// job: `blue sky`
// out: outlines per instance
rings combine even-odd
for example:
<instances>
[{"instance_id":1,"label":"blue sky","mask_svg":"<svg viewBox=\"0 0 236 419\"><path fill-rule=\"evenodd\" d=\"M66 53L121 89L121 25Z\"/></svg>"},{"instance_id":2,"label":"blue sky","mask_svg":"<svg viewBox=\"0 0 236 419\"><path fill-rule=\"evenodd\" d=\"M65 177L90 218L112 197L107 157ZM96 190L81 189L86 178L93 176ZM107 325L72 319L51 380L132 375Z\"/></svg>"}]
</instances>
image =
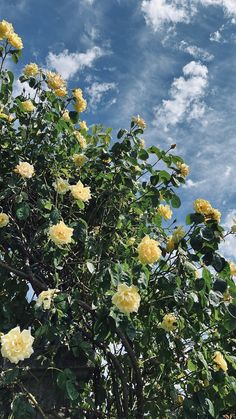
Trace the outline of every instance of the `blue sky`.
<instances>
[{"instance_id":1,"label":"blue sky","mask_svg":"<svg viewBox=\"0 0 236 419\"><path fill-rule=\"evenodd\" d=\"M229 225L236 214L236 178L235 174L236 150L236 85L235 81L236 65L236 0L36 0L0 0L1 18L11 21L24 42L23 58L18 66L19 73L26 63L35 61L42 66L62 73L71 87L82 87L90 106L84 116L89 124L100 122L117 130L121 127L127 127L132 116L139 114L146 120L148 127L144 137L148 145L154 144L166 148L171 143L177 143L176 153L182 156L192 169L185 188L180 191L184 205L183 212L189 213L193 200L198 197L209 199L213 205L222 212L224 222ZM231 241L224 249L229 257L236 257L236 243Z\"/></svg>"}]
</instances>

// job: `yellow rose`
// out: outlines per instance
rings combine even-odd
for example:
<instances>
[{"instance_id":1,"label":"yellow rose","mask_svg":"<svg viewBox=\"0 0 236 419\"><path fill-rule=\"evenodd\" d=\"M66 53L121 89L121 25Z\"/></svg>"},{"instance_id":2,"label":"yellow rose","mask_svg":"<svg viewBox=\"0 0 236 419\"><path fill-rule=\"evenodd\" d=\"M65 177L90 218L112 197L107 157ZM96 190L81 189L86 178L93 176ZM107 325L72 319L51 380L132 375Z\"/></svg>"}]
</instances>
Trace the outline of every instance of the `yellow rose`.
<instances>
[{"instance_id":1,"label":"yellow rose","mask_svg":"<svg viewBox=\"0 0 236 419\"><path fill-rule=\"evenodd\" d=\"M179 169L182 176L187 177L189 175L190 169L189 171L189 166L184 163L179 162L178 161L177 166Z\"/></svg>"},{"instance_id":2,"label":"yellow rose","mask_svg":"<svg viewBox=\"0 0 236 419\"><path fill-rule=\"evenodd\" d=\"M79 142L81 148L84 149L87 147L86 139L84 137L77 129L74 133L74 134Z\"/></svg>"},{"instance_id":3,"label":"yellow rose","mask_svg":"<svg viewBox=\"0 0 236 419\"><path fill-rule=\"evenodd\" d=\"M230 272L232 276L236 276L236 264L231 261L229 262L230 268Z\"/></svg>"},{"instance_id":4,"label":"yellow rose","mask_svg":"<svg viewBox=\"0 0 236 419\"><path fill-rule=\"evenodd\" d=\"M206 215L212 210L212 207L208 200L200 199L196 199L194 202L194 207L195 211L201 214Z\"/></svg>"},{"instance_id":5,"label":"yellow rose","mask_svg":"<svg viewBox=\"0 0 236 419\"><path fill-rule=\"evenodd\" d=\"M13 32L11 33L7 36L9 42L12 46L18 50L24 49L23 48L23 44L22 40L19 35Z\"/></svg>"},{"instance_id":6,"label":"yellow rose","mask_svg":"<svg viewBox=\"0 0 236 419\"><path fill-rule=\"evenodd\" d=\"M220 351L216 351L214 354L213 359L214 363L217 365L217 369L222 369L225 373L228 369L227 362L225 360L223 356Z\"/></svg>"},{"instance_id":7,"label":"yellow rose","mask_svg":"<svg viewBox=\"0 0 236 419\"><path fill-rule=\"evenodd\" d=\"M217 209L213 208L212 208L210 212L209 210L209 213L205 215L205 219L206 221L208 220L212 220L210 219L217 221L217 223L219 223L221 219L221 214Z\"/></svg>"},{"instance_id":8,"label":"yellow rose","mask_svg":"<svg viewBox=\"0 0 236 419\"><path fill-rule=\"evenodd\" d=\"M179 394L177 397L177 402L180 406L181 405L183 404L184 398L183 396Z\"/></svg>"},{"instance_id":9,"label":"yellow rose","mask_svg":"<svg viewBox=\"0 0 236 419\"><path fill-rule=\"evenodd\" d=\"M53 72L49 71L45 74L47 75L47 79L48 87L55 91L58 90L60 91L60 89L66 89L66 83L60 75L60 74Z\"/></svg>"},{"instance_id":10,"label":"yellow rose","mask_svg":"<svg viewBox=\"0 0 236 419\"><path fill-rule=\"evenodd\" d=\"M79 98L81 99L77 99L74 105L74 107L75 111L79 113L84 112L87 108L87 101L83 98Z\"/></svg>"},{"instance_id":11,"label":"yellow rose","mask_svg":"<svg viewBox=\"0 0 236 419\"><path fill-rule=\"evenodd\" d=\"M77 184L71 186L70 188L72 195L75 199L79 199L85 202L89 201L91 198L90 187L85 187L81 181L78 181Z\"/></svg>"},{"instance_id":12,"label":"yellow rose","mask_svg":"<svg viewBox=\"0 0 236 419\"><path fill-rule=\"evenodd\" d=\"M175 244L177 244L182 240L185 235L185 231L183 230L182 226L179 226L174 230L173 235L172 237Z\"/></svg>"},{"instance_id":13,"label":"yellow rose","mask_svg":"<svg viewBox=\"0 0 236 419\"><path fill-rule=\"evenodd\" d=\"M60 178L56 180L52 185L58 194L65 194L68 190L69 192L70 187L69 183L65 180L61 178Z\"/></svg>"},{"instance_id":14,"label":"yellow rose","mask_svg":"<svg viewBox=\"0 0 236 419\"><path fill-rule=\"evenodd\" d=\"M12 115L8 115L3 112L0 112L0 118L3 119L7 120L8 122L12 122L14 118Z\"/></svg>"},{"instance_id":15,"label":"yellow rose","mask_svg":"<svg viewBox=\"0 0 236 419\"><path fill-rule=\"evenodd\" d=\"M24 178L32 178L35 172L34 171L34 166L32 165L27 162L21 162L23 163L18 163L20 164L16 166L14 170L15 172Z\"/></svg>"},{"instance_id":16,"label":"yellow rose","mask_svg":"<svg viewBox=\"0 0 236 419\"><path fill-rule=\"evenodd\" d=\"M0 228L4 227L9 223L9 219L8 215L2 212L0 214Z\"/></svg>"},{"instance_id":17,"label":"yellow rose","mask_svg":"<svg viewBox=\"0 0 236 419\"><path fill-rule=\"evenodd\" d=\"M25 329L21 332L19 327L15 327L15 328L11 330L6 334L1 337L1 353L3 357L8 359L12 363L16 364L21 361L30 357L34 351L33 350L32 346L34 339L31 334L30 330Z\"/></svg>"},{"instance_id":18,"label":"yellow rose","mask_svg":"<svg viewBox=\"0 0 236 419\"><path fill-rule=\"evenodd\" d=\"M135 242L136 241L135 237L130 237L127 242L128 247L129 246L132 246Z\"/></svg>"},{"instance_id":19,"label":"yellow rose","mask_svg":"<svg viewBox=\"0 0 236 419\"><path fill-rule=\"evenodd\" d=\"M171 331L175 330L177 327L177 321L176 317L172 314L166 314L163 318L161 325L161 326L164 330L168 332Z\"/></svg>"},{"instance_id":20,"label":"yellow rose","mask_svg":"<svg viewBox=\"0 0 236 419\"><path fill-rule=\"evenodd\" d=\"M58 96L61 97L65 97L67 94L67 90L64 86L64 88L57 89L53 92Z\"/></svg>"},{"instance_id":21,"label":"yellow rose","mask_svg":"<svg viewBox=\"0 0 236 419\"><path fill-rule=\"evenodd\" d=\"M39 73L39 69L37 64L33 63L31 63L26 65L23 71L25 76L29 77L31 76L35 76Z\"/></svg>"},{"instance_id":22,"label":"yellow rose","mask_svg":"<svg viewBox=\"0 0 236 419\"><path fill-rule=\"evenodd\" d=\"M133 312L137 312L139 308L141 298L138 292L138 288L137 287L133 285L129 287L125 284L119 284L118 287L117 292L113 295L112 299L112 303L122 312L125 314L129 314Z\"/></svg>"},{"instance_id":23,"label":"yellow rose","mask_svg":"<svg viewBox=\"0 0 236 419\"><path fill-rule=\"evenodd\" d=\"M67 122L71 122L70 116L69 115L69 111L67 110L65 110L62 115L62 118Z\"/></svg>"},{"instance_id":24,"label":"yellow rose","mask_svg":"<svg viewBox=\"0 0 236 419\"><path fill-rule=\"evenodd\" d=\"M137 117L133 117L132 120L133 122L141 128L144 129L146 128L146 123L138 114Z\"/></svg>"},{"instance_id":25,"label":"yellow rose","mask_svg":"<svg viewBox=\"0 0 236 419\"><path fill-rule=\"evenodd\" d=\"M87 160L86 156L85 156L81 154L74 154L72 158L74 162L77 165L75 166L82 167L84 165Z\"/></svg>"},{"instance_id":26,"label":"yellow rose","mask_svg":"<svg viewBox=\"0 0 236 419\"><path fill-rule=\"evenodd\" d=\"M71 243L72 239L73 232L73 228L71 228L67 227L63 221L60 221L59 223L50 227L49 232L50 239L57 245L65 245Z\"/></svg>"},{"instance_id":27,"label":"yellow rose","mask_svg":"<svg viewBox=\"0 0 236 419\"><path fill-rule=\"evenodd\" d=\"M158 242L152 239L147 235L142 240L138 247L138 254L140 262L144 264L150 264L155 262L160 259L161 255L161 250L158 246Z\"/></svg>"},{"instance_id":28,"label":"yellow rose","mask_svg":"<svg viewBox=\"0 0 236 419\"><path fill-rule=\"evenodd\" d=\"M144 139L140 139L139 143L140 147L140 148L144 149L145 147L145 140Z\"/></svg>"},{"instance_id":29,"label":"yellow rose","mask_svg":"<svg viewBox=\"0 0 236 419\"><path fill-rule=\"evenodd\" d=\"M26 112L30 112L34 111L35 107L32 102L31 100L28 100L21 102L21 106L23 111Z\"/></svg>"},{"instance_id":30,"label":"yellow rose","mask_svg":"<svg viewBox=\"0 0 236 419\"><path fill-rule=\"evenodd\" d=\"M80 121L80 123L79 124L81 129L87 131L90 129L88 128L87 125L85 121Z\"/></svg>"},{"instance_id":31,"label":"yellow rose","mask_svg":"<svg viewBox=\"0 0 236 419\"><path fill-rule=\"evenodd\" d=\"M175 243L172 236L170 236L169 238L168 236L166 247L166 251L169 253L173 251L175 247Z\"/></svg>"},{"instance_id":32,"label":"yellow rose","mask_svg":"<svg viewBox=\"0 0 236 419\"><path fill-rule=\"evenodd\" d=\"M14 32L14 30L12 24L4 20L3 19L0 23L0 41L3 38L9 37L7 36Z\"/></svg>"},{"instance_id":33,"label":"yellow rose","mask_svg":"<svg viewBox=\"0 0 236 419\"><path fill-rule=\"evenodd\" d=\"M173 212L172 214L172 210L171 210L169 205L161 205L163 204L159 205L158 210L158 214L162 216L165 220L167 220L171 219Z\"/></svg>"},{"instance_id":34,"label":"yellow rose","mask_svg":"<svg viewBox=\"0 0 236 419\"><path fill-rule=\"evenodd\" d=\"M73 95L76 99L77 100L81 99L82 97L83 99L83 94L82 89L78 88L73 90Z\"/></svg>"},{"instance_id":35,"label":"yellow rose","mask_svg":"<svg viewBox=\"0 0 236 419\"><path fill-rule=\"evenodd\" d=\"M36 303L36 307L41 307L42 305L44 310L49 310L51 306L52 301L55 295L55 294L59 292L59 290L55 289L49 289L45 291L43 291L41 292L38 297Z\"/></svg>"}]
</instances>

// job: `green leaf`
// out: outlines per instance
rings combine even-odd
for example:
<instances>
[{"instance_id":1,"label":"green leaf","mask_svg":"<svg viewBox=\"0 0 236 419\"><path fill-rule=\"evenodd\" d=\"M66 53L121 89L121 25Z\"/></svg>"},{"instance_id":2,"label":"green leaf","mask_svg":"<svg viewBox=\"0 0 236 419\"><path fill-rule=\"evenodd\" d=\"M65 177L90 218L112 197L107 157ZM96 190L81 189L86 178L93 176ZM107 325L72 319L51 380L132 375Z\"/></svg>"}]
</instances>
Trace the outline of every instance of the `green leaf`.
<instances>
[{"instance_id":1,"label":"green leaf","mask_svg":"<svg viewBox=\"0 0 236 419\"><path fill-rule=\"evenodd\" d=\"M215 270L218 272L222 271L224 268L226 263L225 259L220 256L221 255L215 254L213 256L212 263L211 263Z\"/></svg>"},{"instance_id":2,"label":"green leaf","mask_svg":"<svg viewBox=\"0 0 236 419\"><path fill-rule=\"evenodd\" d=\"M212 404L211 400L207 399L205 399L205 403L207 407L207 410L212 417L215 418L215 411L213 403Z\"/></svg>"},{"instance_id":3,"label":"green leaf","mask_svg":"<svg viewBox=\"0 0 236 419\"><path fill-rule=\"evenodd\" d=\"M83 201L79 199L77 199L76 202L77 206L81 209L83 210L85 207L85 205Z\"/></svg>"},{"instance_id":4,"label":"green leaf","mask_svg":"<svg viewBox=\"0 0 236 419\"><path fill-rule=\"evenodd\" d=\"M70 111L69 114L69 116L71 120L74 124L78 123L79 119L79 115L78 113L74 111Z\"/></svg>"},{"instance_id":5,"label":"green leaf","mask_svg":"<svg viewBox=\"0 0 236 419\"><path fill-rule=\"evenodd\" d=\"M181 206L181 202L180 198L176 195L174 195L171 200L171 204L173 208L179 208Z\"/></svg>"},{"instance_id":6,"label":"green leaf","mask_svg":"<svg viewBox=\"0 0 236 419\"><path fill-rule=\"evenodd\" d=\"M214 306L215 307L219 306L220 303L222 298L222 294L216 291L217 292L210 290L209 295L209 300L210 304Z\"/></svg>"},{"instance_id":7,"label":"green leaf","mask_svg":"<svg viewBox=\"0 0 236 419\"><path fill-rule=\"evenodd\" d=\"M16 213L16 217L20 220L25 220L29 217L30 213L30 206L25 202L23 202L18 205L17 206Z\"/></svg>"},{"instance_id":8,"label":"green leaf","mask_svg":"<svg viewBox=\"0 0 236 419\"><path fill-rule=\"evenodd\" d=\"M126 129L121 129L118 131L117 138L120 139L124 136L122 135L124 135L128 132L127 131Z\"/></svg>"},{"instance_id":9,"label":"green leaf","mask_svg":"<svg viewBox=\"0 0 236 419\"><path fill-rule=\"evenodd\" d=\"M72 400L72 401L77 399L79 395L79 394L73 382L69 380L67 380L66 383L66 389L68 397Z\"/></svg>"},{"instance_id":10,"label":"green leaf","mask_svg":"<svg viewBox=\"0 0 236 419\"><path fill-rule=\"evenodd\" d=\"M149 154L148 153L145 149L141 149L139 152L138 157L142 160L147 160L149 158Z\"/></svg>"}]
</instances>

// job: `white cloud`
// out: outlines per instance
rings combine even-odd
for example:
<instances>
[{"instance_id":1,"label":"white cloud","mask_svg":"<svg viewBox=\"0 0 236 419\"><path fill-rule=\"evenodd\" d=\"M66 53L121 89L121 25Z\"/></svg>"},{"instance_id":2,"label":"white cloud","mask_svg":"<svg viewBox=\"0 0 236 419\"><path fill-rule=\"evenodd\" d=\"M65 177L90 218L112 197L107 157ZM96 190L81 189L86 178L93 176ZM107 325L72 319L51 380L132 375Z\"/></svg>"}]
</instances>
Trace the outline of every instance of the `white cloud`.
<instances>
[{"instance_id":1,"label":"white cloud","mask_svg":"<svg viewBox=\"0 0 236 419\"><path fill-rule=\"evenodd\" d=\"M234 259L236 262L236 234L230 234L225 238L224 242L221 243L220 248L221 253L228 259ZM227 215L223 224L223 227L227 230L225 231L229 231L234 223L233 219L235 219L236 217L236 209L232 209Z\"/></svg>"},{"instance_id":2,"label":"white cloud","mask_svg":"<svg viewBox=\"0 0 236 419\"><path fill-rule=\"evenodd\" d=\"M199 186L200 185L206 182L206 180L199 181L195 181L197 182L190 180L192 179L187 179L185 184L184 184L181 186L185 189L198 188Z\"/></svg>"},{"instance_id":3,"label":"white cloud","mask_svg":"<svg viewBox=\"0 0 236 419\"><path fill-rule=\"evenodd\" d=\"M207 7L208 6L217 6L222 7L224 12L227 17L236 17L236 0L142 0L141 7L146 23L152 27L154 31L159 31L163 29L166 24L171 25L175 25L178 23L185 23L187 24L191 22L193 16L197 14L200 5Z\"/></svg>"},{"instance_id":4,"label":"white cloud","mask_svg":"<svg viewBox=\"0 0 236 419\"><path fill-rule=\"evenodd\" d=\"M113 83L105 83L107 82L102 83L94 82L90 87L86 88L86 91L90 97L90 101L89 101L92 108L96 108L97 106L101 101L103 97L108 91L113 90L117 90L117 84L112 82ZM115 103L114 98L110 103L111 105Z\"/></svg>"},{"instance_id":5,"label":"white cloud","mask_svg":"<svg viewBox=\"0 0 236 419\"><path fill-rule=\"evenodd\" d=\"M180 43L179 48L180 50L185 52L191 55L196 59L200 59L208 62L214 59L214 55L211 54L203 49L198 47L194 45L191 45L187 42L183 40Z\"/></svg>"},{"instance_id":6,"label":"white cloud","mask_svg":"<svg viewBox=\"0 0 236 419\"><path fill-rule=\"evenodd\" d=\"M154 126L158 126L162 125L165 131L167 131L169 126L173 126L186 120L190 121L194 119L196 120L202 118L206 109L206 104L202 101L205 95L208 84L208 71L207 67L199 62L192 61L183 67L183 76L174 79L170 91L170 100L162 100L162 105L154 108L155 116Z\"/></svg>"},{"instance_id":7,"label":"white cloud","mask_svg":"<svg viewBox=\"0 0 236 419\"><path fill-rule=\"evenodd\" d=\"M47 66L61 74L64 79L67 80L73 77L79 70L83 70L85 67L89 67L89 68L93 66L95 60L101 57L106 54L99 46L94 46L86 51L85 53L75 52L77 53L71 53L66 49L60 53L56 54L51 51L46 59Z\"/></svg>"},{"instance_id":8,"label":"white cloud","mask_svg":"<svg viewBox=\"0 0 236 419\"><path fill-rule=\"evenodd\" d=\"M200 0L203 6L218 6L223 7L225 14L231 16L236 16L236 1L234 0Z\"/></svg>"},{"instance_id":9,"label":"white cloud","mask_svg":"<svg viewBox=\"0 0 236 419\"><path fill-rule=\"evenodd\" d=\"M185 0L182 1L174 0L170 3L165 0L143 0L141 6L141 10L143 11L146 22L149 26L150 24L155 31L162 29L165 24L175 24L181 22L188 23L190 18L186 4Z\"/></svg>"},{"instance_id":10,"label":"white cloud","mask_svg":"<svg viewBox=\"0 0 236 419\"><path fill-rule=\"evenodd\" d=\"M222 40L222 36L219 30L216 31L211 34L210 35L210 40L216 42L220 43Z\"/></svg>"}]
</instances>

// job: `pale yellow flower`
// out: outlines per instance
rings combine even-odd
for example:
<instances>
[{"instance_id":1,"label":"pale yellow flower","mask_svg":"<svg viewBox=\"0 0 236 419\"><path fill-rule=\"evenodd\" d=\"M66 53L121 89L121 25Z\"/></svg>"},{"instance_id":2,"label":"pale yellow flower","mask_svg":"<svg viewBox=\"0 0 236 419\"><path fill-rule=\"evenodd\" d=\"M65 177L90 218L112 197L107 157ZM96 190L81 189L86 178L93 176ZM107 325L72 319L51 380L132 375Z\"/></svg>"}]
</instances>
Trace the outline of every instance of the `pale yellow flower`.
<instances>
[{"instance_id":1,"label":"pale yellow flower","mask_svg":"<svg viewBox=\"0 0 236 419\"><path fill-rule=\"evenodd\" d=\"M54 92L57 96L61 97L65 97L67 94L67 90L65 86L64 88L62 88L54 90Z\"/></svg>"},{"instance_id":2,"label":"pale yellow flower","mask_svg":"<svg viewBox=\"0 0 236 419\"><path fill-rule=\"evenodd\" d=\"M85 156L82 154L74 154L72 158L74 162L77 165L75 166L82 167L84 165L87 160L86 156Z\"/></svg>"},{"instance_id":3,"label":"pale yellow flower","mask_svg":"<svg viewBox=\"0 0 236 419\"><path fill-rule=\"evenodd\" d=\"M70 122L71 120L69 115L69 111L67 110L65 110L62 115L62 117L66 122Z\"/></svg>"},{"instance_id":4,"label":"pale yellow flower","mask_svg":"<svg viewBox=\"0 0 236 419\"><path fill-rule=\"evenodd\" d=\"M8 359L12 363L16 364L21 361L30 357L34 351L32 347L34 340L31 334L30 330L25 329L21 332L19 327L15 327L15 328L11 330L6 334L1 337L1 353L3 357Z\"/></svg>"},{"instance_id":5,"label":"pale yellow flower","mask_svg":"<svg viewBox=\"0 0 236 419\"><path fill-rule=\"evenodd\" d=\"M212 207L208 200L200 199L196 199L194 202L194 207L195 211L201 214L206 215L212 210Z\"/></svg>"},{"instance_id":6,"label":"pale yellow flower","mask_svg":"<svg viewBox=\"0 0 236 419\"><path fill-rule=\"evenodd\" d=\"M47 70L46 76L47 74L47 79L48 87L55 91L58 90L62 89L66 89L66 83L63 79L60 74L54 72L48 71Z\"/></svg>"},{"instance_id":7,"label":"pale yellow flower","mask_svg":"<svg viewBox=\"0 0 236 419\"><path fill-rule=\"evenodd\" d=\"M177 161L177 166L179 169L182 176L186 177L189 175L190 169L189 171L189 166L184 163L178 162Z\"/></svg>"},{"instance_id":8,"label":"pale yellow flower","mask_svg":"<svg viewBox=\"0 0 236 419\"><path fill-rule=\"evenodd\" d=\"M0 118L3 119L7 120L8 122L12 122L14 118L12 115L8 115L3 112L0 112Z\"/></svg>"},{"instance_id":9,"label":"pale yellow flower","mask_svg":"<svg viewBox=\"0 0 236 419\"><path fill-rule=\"evenodd\" d=\"M235 224L232 225L231 230L233 233L236 233L236 221L234 218L233 220Z\"/></svg>"},{"instance_id":10,"label":"pale yellow flower","mask_svg":"<svg viewBox=\"0 0 236 419\"><path fill-rule=\"evenodd\" d=\"M87 127L86 121L80 121L79 124L81 129L87 131L89 130L88 125Z\"/></svg>"},{"instance_id":11,"label":"pale yellow flower","mask_svg":"<svg viewBox=\"0 0 236 419\"><path fill-rule=\"evenodd\" d=\"M137 312L139 308L141 298L138 292L138 288L137 287L133 285L129 287L125 284L119 284L118 287L117 292L113 295L112 299L112 303L122 312L125 314L129 314L133 312Z\"/></svg>"},{"instance_id":12,"label":"pale yellow flower","mask_svg":"<svg viewBox=\"0 0 236 419\"><path fill-rule=\"evenodd\" d=\"M170 236L169 238L168 236L166 247L166 251L169 253L173 251L175 247L175 243L172 236Z\"/></svg>"},{"instance_id":13,"label":"pale yellow flower","mask_svg":"<svg viewBox=\"0 0 236 419\"><path fill-rule=\"evenodd\" d=\"M230 268L230 272L232 276L236 276L236 264L231 261L229 262Z\"/></svg>"},{"instance_id":14,"label":"pale yellow flower","mask_svg":"<svg viewBox=\"0 0 236 419\"><path fill-rule=\"evenodd\" d=\"M76 99L77 100L81 99L82 97L83 99L83 94L82 89L78 88L73 90L73 95Z\"/></svg>"},{"instance_id":15,"label":"pale yellow flower","mask_svg":"<svg viewBox=\"0 0 236 419\"><path fill-rule=\"evenodd\" d=\"M74 105L74 107L75 111L79 113L84 112L87 108L87 101L83 98L79 98L81 99L77 99Z\"/></svg>"},{"instance_id":16,"label":"pale yellow flower","mask_svg":"<svg viewBox=\"0 0 236 419\"><path fill-rule=\"evenodd\" d=\"M27 162L21 162L23 163L18 163L20 164L16 166L14 170L15 172L24 178L32 178L32 177L35 173L34 168L35 167Z\"/></svg>"},{"instance_id":17,"label":"pale yellow flower","mask_svg":"<svg viewBox=\"0 0 236 419\"><path fill-rule=\"evenodd\" d=\"M135 237L130 237L127 242L128 247L129 246L132 246L135 242L136 241Z\"/></svg>"},{"instance_id":18,"label":"pale yellow flower","mask_svg":"<svg viewBox=\"0 0 236 419\"><path fill-rule=\"evenodd\" d=\"M85 138L77 129L75 132L74 130L74 134L79 142L81 148L84 149L87 147L87 143Z\"/></svg>"},{"instance_id":19,"label":"pale yellow flower","mask_svg":"<svg viewBox=\"0 0 236 419\"><path fill-rule=\"evenodd\" d=\"M51 306L54 296L60 291L56 289L49 289L45 291L43 291L41 292L38 297L36 302L36 306L39 307L43 306L44 311L45 310L49 310Z\"/></svg>"},{"instance_id":20,"label":"pale yellow flower","mask_svg":"<svg viewBox=\"0 0 236 419\"><path fill-rule=\"evenodd\" d=\"M140 262L144 264L150 264L155 262L160 259L161 255L161 250L158 245L159 243L156 241L152 239L147 235L142 240L138 246L138 254Z\"/></svg>"},{"instance_id":21,"label":"pale yellow flower","mask_svg":"<svg viewBox=\"0 0 236 419\"><path fill-rule=\"evenodd\" d=\"M195 280L196 279L200 278L199 277L199 273L197 269L194 271Z\"/></svg>"},{"instance_id":22,"label":"pale yellow flower","mask_svg":"<svg viewBox=\"0 0 236 419\"><path fill-rule=\"evenodd\" d=\"M178 226L174 231L172 237L175 244L177 244L182 240L186 233L185 232L182 226Z\"/></svg>"},{"instance_id":23,"label":"pale yellow flower","mask_svg":"<svg viewBox=\"0 0 236 419\"><path fill-rule=\"evenodd\" d=\"M78 181L77 184L71 186L70 188L72 196L76 199L80 199L84 202L90 201L91 197L90 187L85 187L81 181Z\"/></svg>"},{"instance_id":24,"label":"pale yellow flower","mask_svg":"<svg viewBox=\"0 0 236 419\"><path fill-rule=\"evenodd\" d=\"M218 222L216 223L219 223L221 219L221 215L220 211L216 210L218 209L212 208L210 212L209 210L209 213L205 215L205 219L206 221L209 220L214 220Z\"/></svg>"},{"instance_id":25,"label":"pale yellow flower","mask_svg":"<svg viewBox=\"0 0 236 419\"><path fill-rule=\"evenodd\" d=\"M30 63L26 65L23 71L25 76L29 77L31 76L35 76L39 73L39 69L37 64L35 63Z\"/></svg>"},{"instance_id":26,"label":"pale yellow flower","mask_svg":"<svg viewBox=\"0 0 236 419\"><path fill-rule=\"evenodd\" d=\"M173 213L169 205L161 205L163 204L159 205L158 210L157 210L159 215L160 215L166 220L172 219L171 218Z\"/></svg>"},{"instance_id":27,"label":"pale yellow flower","mask_svg":"<svg viewBox=\"0 0 236 419\"><path fill-rule=\"evenodd\" d=\"M2 212L0 214L0 228L4 228L3 227L7 226L8 222L9 224L9 219L8 215Z\"/></svg>"},{"instance_id":28,"label":"pale yellow flower","mask_svg":"<svg viewBox=\"0 0 236 419\"><path fill-rule=\"evenodd\" d=\"M176 315L170 314L166 314L163 318L161 325L161 326L164 330L168 332L171 331L175 330L177 327L177 320L175 316Z\"/></svg>"},{"instance_id":29,"label":"pale yellow flower","mask_svg":"<svg viewBox=\"0 0 236 419\"><path fill-rule=\"evenodd\" d=\"M144 129L146 128L146 123L138 114L137 116L132 118L132 121L141 128Z\"/></svg>"},{"instance_id":30,"label":"pale yellow flower","mask_svg":"<svg viewBox=\"0 0 236 419\"><path fill-rule=\"evenodd\" d=\"M146 144L145 145L145 140L144 139L140 139L139 143L140 147L140 148L144 149Z\"/></svg>"},{"instance_id":31,"label":"pale yellow flower","mask_svg":"<svg viewBox=\"0 0 236 419\"><path fill-rule=\"evenodd\" d=\"M73 232L73 228L71 228L67 227L63 221L60 221L59 223L50 227L49 232L50 239L57 245L65 245L71 243L72 239Z\"/></svg>"},{"instance_id":32,"label":"pale yellow flower","mask_svg":"<svg viewBox=\"0 0 236 419\"><path fill-rule=\"evenodd\" d=\"M21 37L17 34L13 32L11 33L7 36L7 38L8 40L11 45L18 50L24 49L23 48L23 43Z\"/></svg>"},{"instance_id":33,"label":"pale yellow flower","mask_svg":"<svg viewBox=\"0 0 236 419\"><path fill-rule=\"evenodd\" d=\"M57 193L60 194L64 195L66 192L70 190L70 187L69 183L65 180L61 178L58 178L52 185Z\"/></svg>"},{"instance_id":34,"label":"pale yellow flower","mask_svg":"<svg viewBox=\"0 0 236 419\"><path fill-rule=\"evenodd\" d=\"M6 21L7 20L2 20L0 23L0 40L4 38L7 38L10 34L14 32L14 30L12 24Z\"/></svg>"},{"instance_id":35,"label":"pale yellow flower","mask_svg":"<svg viewBox=\"0 0 236 419\"><path fill-rule=\"evenodd\" d=\"M30 112L34 111L35 107L32 102L31 100L27 100L22 102L21 101L21 106L24 112Z\"/></svg>"},{"instance_id":36,"label":"pale yellow flower","mask_svg":"<svg viewBox=\"0 0 236 419\"><path fill-rule=\"evenodd\" d=\"M217 365L217 369L222 369L225 373L228 369L227 363L222 354L220 351L216 351L214 354L213 359L214 363Z\"/></svg>"}]
</instances>

